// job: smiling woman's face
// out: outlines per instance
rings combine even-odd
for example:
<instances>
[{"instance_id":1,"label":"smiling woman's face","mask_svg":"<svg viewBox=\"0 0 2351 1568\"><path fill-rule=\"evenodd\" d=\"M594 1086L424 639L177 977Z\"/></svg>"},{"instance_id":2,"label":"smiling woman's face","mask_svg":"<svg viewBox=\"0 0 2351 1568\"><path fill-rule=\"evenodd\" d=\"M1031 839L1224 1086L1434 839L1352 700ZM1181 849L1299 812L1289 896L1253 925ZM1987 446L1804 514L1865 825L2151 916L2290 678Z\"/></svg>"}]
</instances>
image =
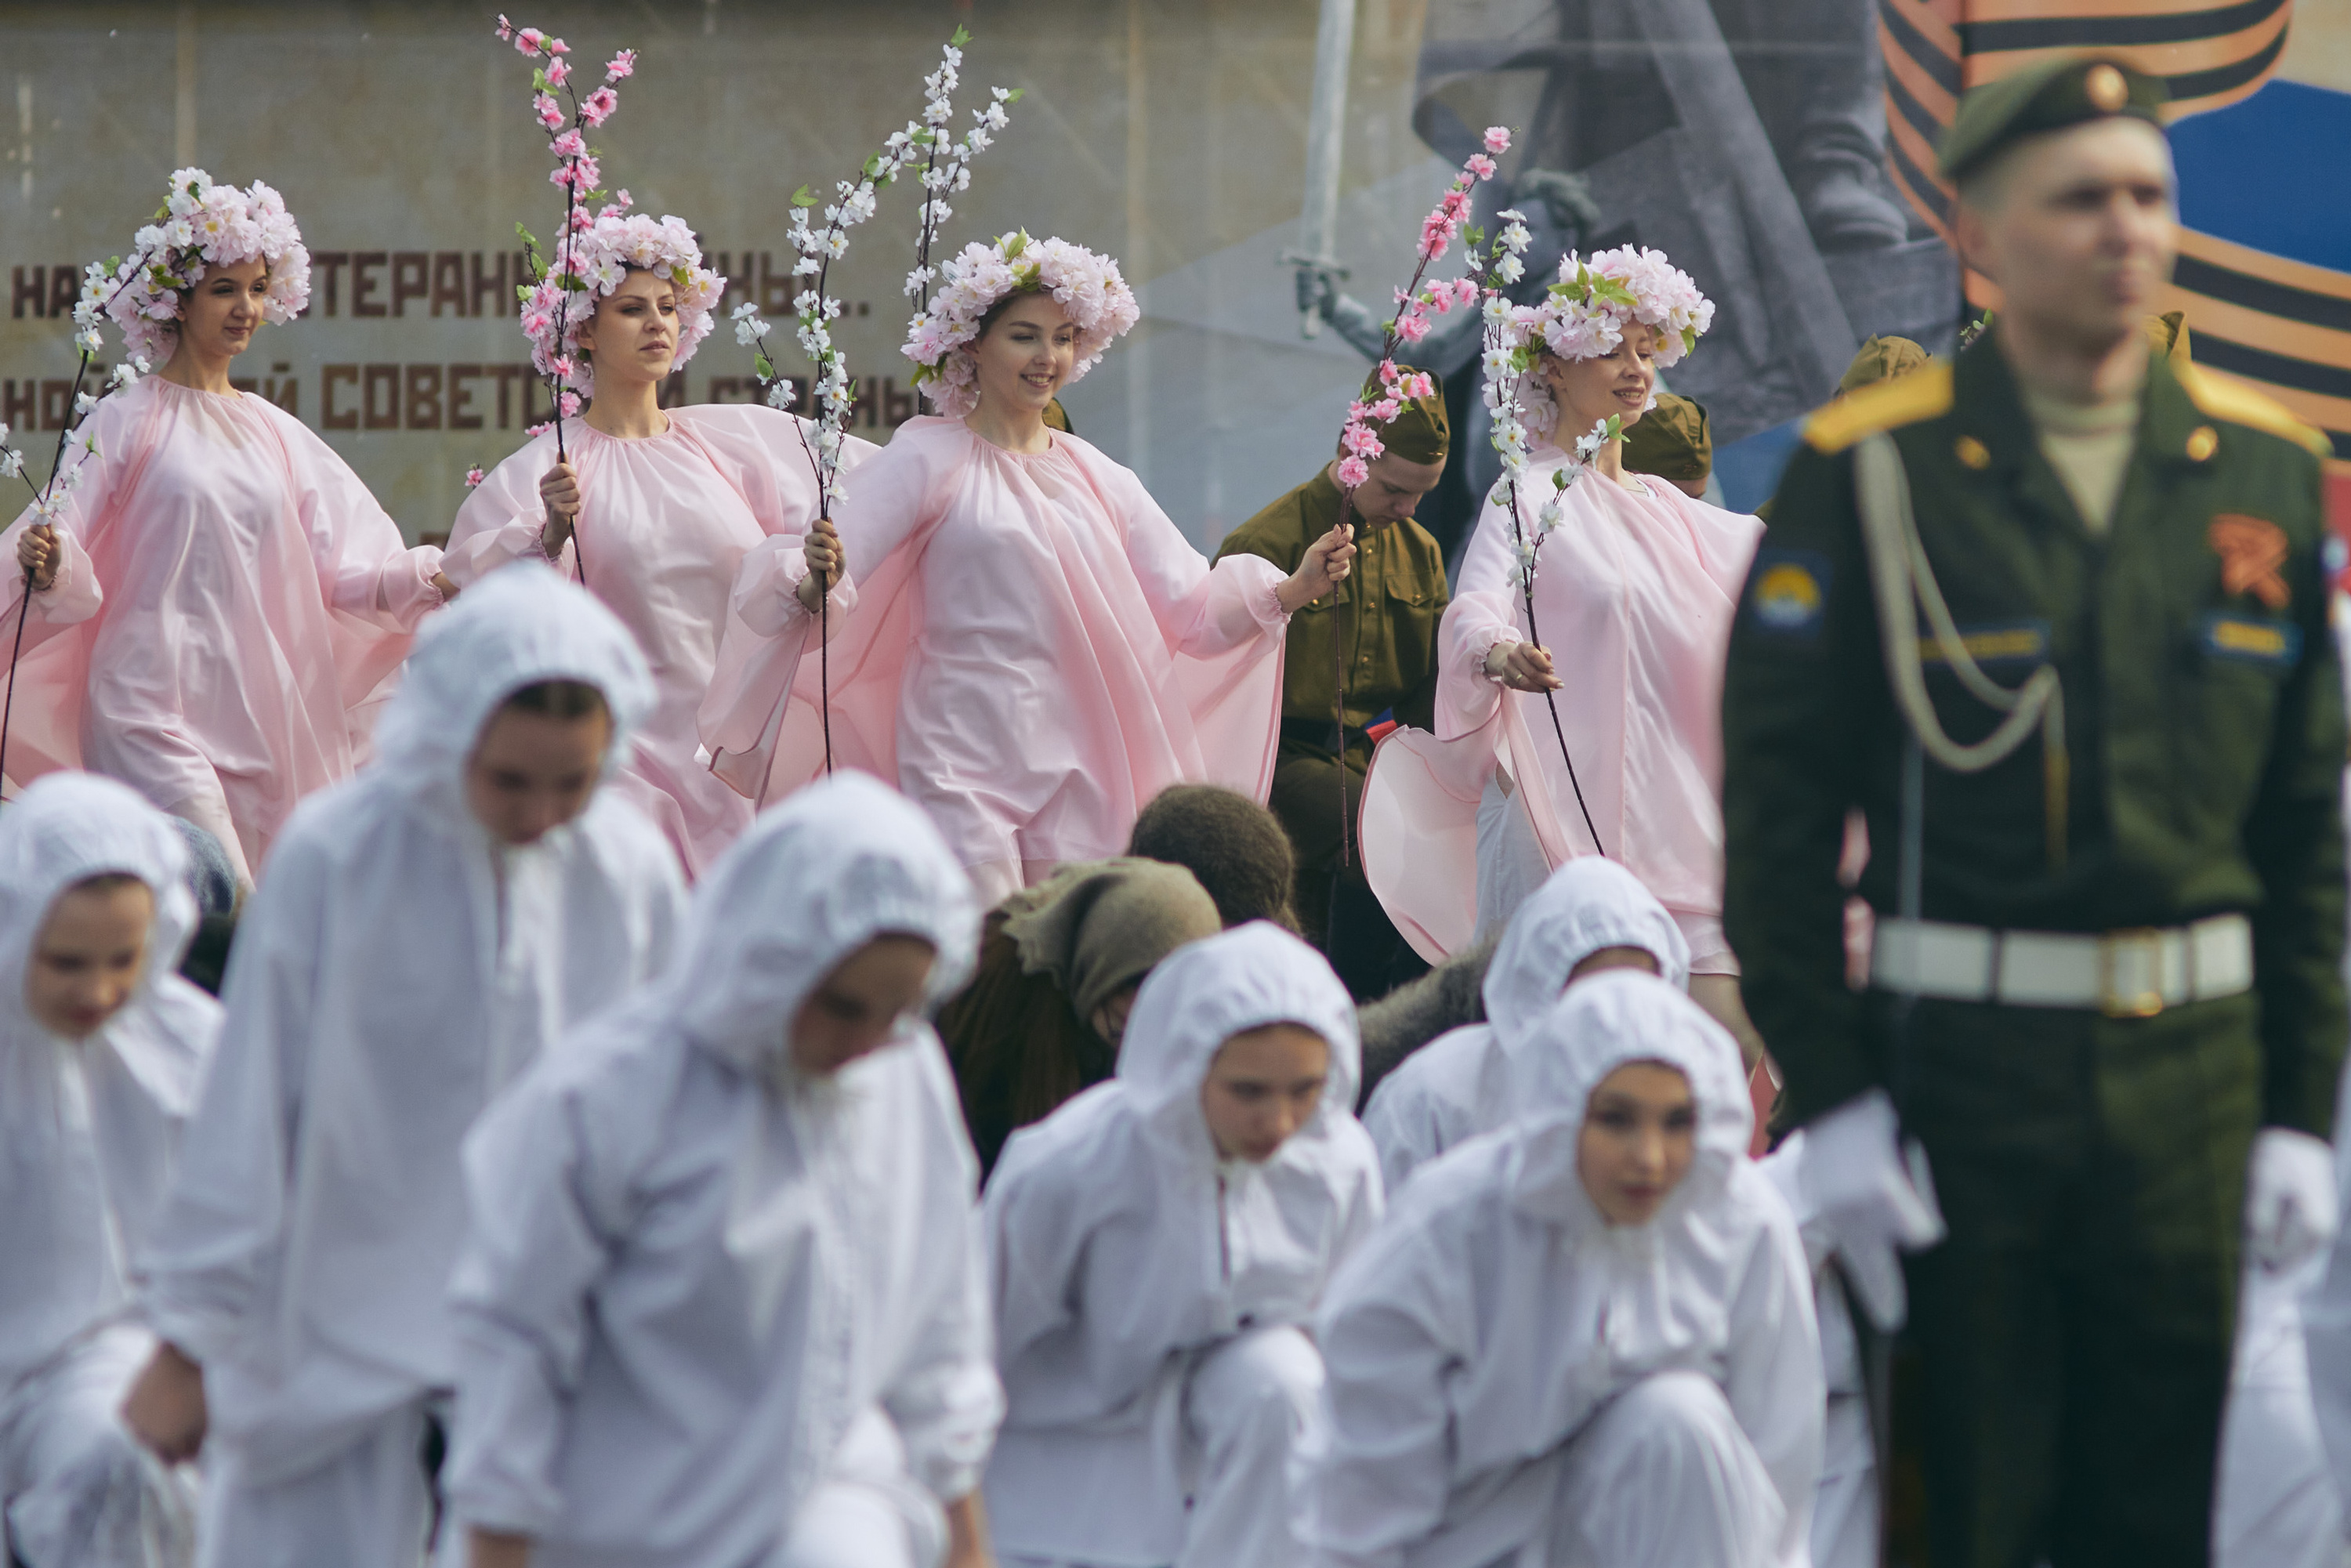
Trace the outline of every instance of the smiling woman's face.
<instances>
[{"instance_id":1,"label":"smiling woman's face","mask_svg":"<svg viewBox=\"0 0 2351 1568\"><path fill-rule=\"evenodd\" d=\"M1562 446L1588 433L1593 425L1614 414L1628 428L1639 420L1656 387L1656 330L1645 322L1627 325L1615 349L1590 359L1564 361L1547 353L1541 359L1541 375L1561 409L1555 438Z\"/></svg>"},{"instance_id":2,"label":"smiling woman's face","mask_svg":"<svg viewBox=\"0 0 2351 1568\"><path fill-rule=\"evenodd\" d=\"M981 404L998 413L1021 411L1040 413L1066 382L1073 367L1078 329L1049 294L1040 292L1017 295L972 345Z\"/></svg>"},{"instance_id":3,"label":"smiling woman's face","mask_svg":"<svg viewBox=\"0 0 2351 1568\"><path fill-rule=\"evenodd\" d=\"M208 267L204 277L182 299L179 309L179 347L174 355L190 352L213 361L228 360L248 348L260 323L268 285L266 263L258 257L239 263Z\"/></svg>"}]
</instances>

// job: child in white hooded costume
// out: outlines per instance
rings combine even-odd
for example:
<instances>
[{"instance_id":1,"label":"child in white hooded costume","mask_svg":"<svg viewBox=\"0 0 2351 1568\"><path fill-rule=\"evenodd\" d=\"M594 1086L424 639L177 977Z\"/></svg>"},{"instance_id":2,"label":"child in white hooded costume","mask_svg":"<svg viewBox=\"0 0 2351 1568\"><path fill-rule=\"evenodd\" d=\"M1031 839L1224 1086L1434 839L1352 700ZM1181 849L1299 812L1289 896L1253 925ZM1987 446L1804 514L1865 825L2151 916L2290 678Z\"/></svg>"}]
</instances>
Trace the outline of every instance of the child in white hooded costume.
<instances>
[{"instance_id":1,"label":"child in white hooded costume","mask_svg":"<svg viewBox=\"0 0 2351 1568\"><path fill-rule=\"evenodd\" d=\"M446 1491L475 1565L526 1563L536 1568L931 1568L953 1531L955 1563L980 1561L986 1547L972 1494L1002 1406L988 1341L974 1188L977 1172L941 1046L919 1013L953 992L971 968L978 916L967 880L922 811L868 776L845 772L806 788L756 821L701 879L678 959L658 982L569 1039L486 1117L466 1150L473 1226L454 1291L465 1344ZM863 977L873 955L914 952L920 963L879 990Z\"/></svg>"},{"instance_id":2,"label":"child in white hooded costume","mask_svg":"<svg viewBox=\"0 0 2351 1568\"><path fill-rule=\"evenodd\" d=\"M0 811L0 1241L7 1258L0 1277L0 1553L32 1568L173 1568L185 1562L193 1502L137 1446L114 1416L123 1391L153 1344L131 1313L127 1260L146 1238L161 1201L199 1071L219 1028L218 1005L172 972L196 921L183 840L168 820L126 786L89 774L47 774Z\"/></svg>"},{"instance_id":3,"label":"child in white hooded costume","mask_svg":"<svg viewBox=\"0 0 2351 1568\"><path fill-rule=\"evenodd\" d=\"M444 1295L465 1219L459 1143L489 1097L571 1023L623 996L666 958L684 895L674 857L655 830L604 782L651 697L650 674L628 633L607 610L542 566L519 565L487 577L426 627L378 731L379 762L302 804L274 848L264 883L244 915L225 982L226 1019L165 1216L145 1257L144 1308L164 1343L125 1408L131 1424L164 1458L185 1458L211 1435L198 1558L202 1568L411 1568L420 1561L433 1508L421 1455L432 1401L455 1383L456 1346ZM509 703L555 682L593 686L603 715L546 720ZM542 777L538 751L507 758L503 737L549 735L563 768Z\"/></svg>"},{"instance_id":4,"label":"child in white hooded costume","mask_svg":"<svg viewBox=\"0 0 2351 1568\"><path fill-rule=\"evenodd\" d=\"M1690 963L1688 945L1677 921L1629 870L1610 860L1583 856L1562 864L1512 915L1482 982L1487 1021L1452 1030L1409 1056L1378 1084L1364 1112L1363 1124L1379 1149L1387 1192L1395 1194L1413 1170L1470 1137L1505 1126L1525 1104L1515 1081L1524 1076L1523 1052L1539 1047L1536 1030L1573 979L1645 953L1650 971L1687 990Z\"/></svg>"},{"instance_id":5,"label":"child in white hooded costume","mask_svg":"<svg viewBox=\"0 0 2351 1568\"><path fill-rule=\"evenodd\" d=\"M1382 1208L1375 1152L1350 1113L1360 1068L1353 1002L1324 960L1297 938L1260 921L1180 948L1151 973L1134 1004L1113 1078L1011 1138L987 1190L991 1275L1008 1415L986 1480L992 1527L1006 1563L1285 1568L1298 1558L1287 1524L1285 1465L1318 1410L1321 1360L1304 1331L1332 1271L1375 1225ZM1249 1134L1258 1146L1226 1152L1204 1093L1228 1046L1279 1024L1301 1028L1324 1044L1321 1079L1252 1086L1271 1121Z\"/></svg>"},{"instance_id":6,"label":"child in white hooded costume","mask_svg":"<svg viewBox=\"0 0 2351 1568\"><path fill-rule=\"evenodd\" d=\"M1316 1328L1327 1368L1328 1429L1297 1473L1296 1525L1317 1568L1479 1568L1527 1562L1564 1568L1802 1568L1823 1402L1809 1272L1792 1219L1746 1155L1752 1114L1736 1045L1723 1029L1667 982L1638 973L1611 973L1578 983L1539 1026L1525 1115L1507 1130L1474 1139L1421 1169L1398 1197L1385 1224L1331 1283ZM1679 1132L1687 1165L1677 1181L1662 1164L1641 1222L1613 1222L1594 1187L1586 1143L1616 1124L1618 1083L1653 1063L1680 1075L1678 1109L1657 1124L1660 1150Z\"/></svg>"}]
</instances>

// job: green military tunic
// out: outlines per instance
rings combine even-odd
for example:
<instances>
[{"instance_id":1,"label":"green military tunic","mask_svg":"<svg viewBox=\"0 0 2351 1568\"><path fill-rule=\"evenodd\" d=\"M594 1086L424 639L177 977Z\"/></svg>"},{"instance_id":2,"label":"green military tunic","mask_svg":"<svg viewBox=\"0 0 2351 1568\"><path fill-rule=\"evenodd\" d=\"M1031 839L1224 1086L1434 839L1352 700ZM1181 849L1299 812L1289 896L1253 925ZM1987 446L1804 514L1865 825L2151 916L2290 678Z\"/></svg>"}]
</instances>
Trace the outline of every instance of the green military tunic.
<instances>
[{"instance_id":1,"label":"green military tunic","mask_svg":"<svg viewBox=\"0 0 2351 1568\"><path fill-rule=\"evenodd\" d=\"M2317 437L2257 392L2190 367L2151 361L2135 444L2107 530L2092 530L2042 449L1994 331L1959 358L1853 395L1814 415L1782 484L1733 630L1725 694L1726 922L1750 1011L1784 1071L1788 1111L1802 1123L1882 1084L1927 1149L1951 1237L1910 1260L1911 1328L1924 1374L1929 1514L1937 1568L2026 1562L2043 1539L2059 1562L2202 1563L2231 1342L2248 1148L2262 1125L2328 1134L2344 1041L2343 698L2327 612ZM1882 915L1895 912L1906 728L1889 684L1855 497L1854 444L1886 431L1905 461L1919 538L1967 645L2005 687L2051 662L2063 678L2065 768L2049 768L2038 740L1973 776L1925 766L1922 916L2017 931L2116 932L2241 911L2252 919L2255 988L2145 1016L1920 999L1897 1040L1891 998L1847 988L1838 861L1849 810L1862 813L1873 850L1859 892ZM1999 719L1930 656L1926 688L1947 734L1979 741ZM2273 570L2245 570L2246 538Z\"/></svg>"},{"instance_id":2,"label":"green military tunic","mask_svg":"<svg viewBox=\"0 0 2351 1568\"><path fill-rule=\"evenodd\" d=\"M1309 602L1291 617L1285 650L1283 732L1269 804L1290 834L1300 860L1297 907L1310 936L1319 935L1340 852L1340 758L1343 749L1335 737L1334 642L1343 637L1347 660L1344 754L1351 821L1372 748L1363 730L1390 710L1399 723L1431 728L1437 677L1437 631L1448 600L1442 549L1418 523L1406 519L1366 533L1358 523L1354 570L1337 592ZM1343 520L1343 497L1327 468L1275 501L1226 538L1217 557L1252 553L1294 572L1310 546ZM1360 859L1351 862L1360 881Z\"/></svg>"}]
</instances>

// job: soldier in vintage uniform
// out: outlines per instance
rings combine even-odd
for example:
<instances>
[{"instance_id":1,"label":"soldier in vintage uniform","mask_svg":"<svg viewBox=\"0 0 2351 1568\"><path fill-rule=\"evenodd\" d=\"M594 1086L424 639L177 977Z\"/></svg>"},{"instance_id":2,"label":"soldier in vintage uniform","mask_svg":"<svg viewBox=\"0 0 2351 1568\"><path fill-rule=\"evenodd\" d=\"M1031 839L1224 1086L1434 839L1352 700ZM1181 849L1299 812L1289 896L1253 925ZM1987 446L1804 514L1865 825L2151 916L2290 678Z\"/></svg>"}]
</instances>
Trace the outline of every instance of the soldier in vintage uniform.
<instances>
[{"instance_id":1,"label":"soldier in vintage uniform","mask_svg":"<svg viewBox=\"0 0 2351 1568\"><path fill-rule=\"evenodd\" d=\"M1905 1294L1922 1374L1928 1530L1936 1568L2203 1563L2241 1251L2274 1269L2314 1251L2335 1224L2328 1136L2344 1037L2343 696L2327 617L2318 435L2248 387L2151 353L2142 326L2171 269L2174 214L2159 84L2116 60L2050 59L1966 96L1943 149L1964 253L2006 296L1994 327L1958 358L1850 394L1809 420L1743 593L1724 693L1727 921L1750 1011L1784 1071L1790 1120L1805 1127L1805 1185L1872 1315L1898 1321ZM1870 847L1859 890L1876 913L1868 989L1848 988L1839 853L1856 810ZM1937 1198L1949 1236L1893 1268L1894 1249L1932 1239Z\"/></svg>"},{"instance_id":2,"label":"soldier in vintage uniform","mask_svg":"<svg viewBox=\"0 0 2351 1568\"><path fill-rule=\"evenodd\" d=\"M1354 581L1309 603L1293 616L1286 646L1280 742L1269 804L1291 839L1298 862L1295 905L1301 926L1360 997L1380 995L1419 969L1364 882L1360 853L1350 847L1342 870L1340 789L1343 770L1348 821L1353 822L1378 728L1395 723L1431 728L1437 674L1436 632L1449 599L1442 550L1414 517L1415 508L1440 480L1448 453L1449 429L1441 382L1427 397L1405 401L1395 420L1375 427L1385 448L1350 502L1337 483L1335 455L1313 477L1270 504L1224 538L1217 559L1249 552L1291 570L1311 543L1344 519L1357 530ZM1343 641L1346 660L1343 734L1340 731L1333 640ZM1363 390L1366 402L1385 395L1375 373ZM1328 928L1335 908L1340 928L1335 937Z\"/></svg>"}]
</instances>

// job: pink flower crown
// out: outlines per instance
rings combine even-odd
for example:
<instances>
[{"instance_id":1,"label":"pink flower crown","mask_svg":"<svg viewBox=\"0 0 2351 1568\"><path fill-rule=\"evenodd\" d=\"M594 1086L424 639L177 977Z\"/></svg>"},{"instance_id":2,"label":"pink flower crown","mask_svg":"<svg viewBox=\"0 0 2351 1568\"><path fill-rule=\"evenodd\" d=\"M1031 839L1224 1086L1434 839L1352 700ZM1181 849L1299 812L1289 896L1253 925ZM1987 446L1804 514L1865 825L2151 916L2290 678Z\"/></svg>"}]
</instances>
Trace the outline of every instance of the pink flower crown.
<instances>
[{"instance_id":1,"label":"pink flower crown","mask_svg":"<svg viewBox=\"0 0 2351 1568\"><path fill-rule=\"evenodd\" d=\"M929 308L911 320L904 354L921 367L914 378L940 414L956 419L970 413L978 402L976 364L969 350L988 310L1015 292L1047 292L1078 329L1075 362L1068 379L1073 383L1098 361L1110 344L1138 322L1141 308L1113 260L1058 238L1034 242L1023 232L1005 235L992 245L975 241L942 266L943 286Z\"/></svg>"},{"instance_id":2,"label":"pink flower crown","mask_svg":"<svg viewBox=\"0 0 2351 1568\"><path fill-rule=\"evenodd\" d=\"M684 365L712 329L712 314L724 294L726 280L705 267L694 233L682 218L626 214L624 191L620 204L607 205L592 221L584 223L557 252L556 264L523 300L518 319L532 345L533 362L542 374L561 376L568 386L592 396L593 368L579 349L578 333L593 318L596 301L615 292L631 269L651 270L666 277L677 290L678 345L673 365ZM563 274L567 271L580 281L570 292L579 296L564 308Z\"/></svg>"},{"instance_id":3,"label":"pink flower crown","mask_svg":"<svg viewBox=\"0 0 2351 1568\"><path fill-rule=\"evenodd\" d=\"M131 258L116 265L110 276L120 282L105 308L123 331L129 353L154 367L166 361L177 345L180 295L202 280L211 267L235 266L259 256L268 268L263 315L271 323L284 324L306 309L309 297L309 256L278 192L257 180L248 189L215 184L202 169L185 168L172 172L167 204L134 236Z\"/></svg>"},{"instance_id":4,"label":"pink flower crown","mask_svg":"<svg viewBox=\"0 0 2351 1568\"><path fill-rule=\"evenodd\" d=\"M1678 362L1710 327L1715 308L1687 273L1674 267L1662 251L1629 246L1598 253L1585 261L1571 252L1561 260L1559 278L1532 314L1531 324L1548 350L1563 360L1589 359L1611 351L1622 339L1625 327L1635 319L1656 328L1657 368L1667 369Z\"/></svg>"}]
</instances>

